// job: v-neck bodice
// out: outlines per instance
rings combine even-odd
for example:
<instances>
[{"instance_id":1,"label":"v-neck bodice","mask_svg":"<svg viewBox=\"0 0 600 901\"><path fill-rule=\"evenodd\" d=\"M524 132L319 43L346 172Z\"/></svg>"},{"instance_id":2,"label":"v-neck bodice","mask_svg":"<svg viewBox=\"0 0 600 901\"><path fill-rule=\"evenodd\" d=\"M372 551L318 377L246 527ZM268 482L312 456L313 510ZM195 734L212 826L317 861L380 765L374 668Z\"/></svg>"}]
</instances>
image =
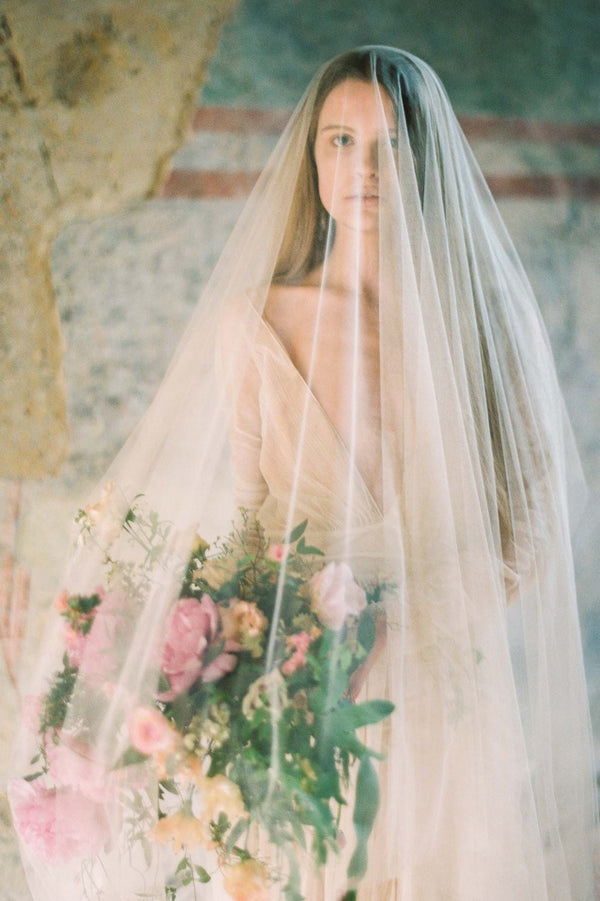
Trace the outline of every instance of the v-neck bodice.
<instances>
[{"instance_id":1,"label":"v-neck bodice","mask_svg":"<svg viewBox=\"0 0 600 901\"><path fill-rule=\"evenodd\" d=\"M265 337L266 345L272 347L272 355L265 354L264 363L280 363L280 378L285 371L289 377L289 386L295 385L297 394L297 411L300 415L300 425L305 437L309 424L314 428L316 419L321 422L317 430L318 434L329 440L323 442L323 449L314 462L318 470L319 461L323 463L323 456L333 456L337 462L342 461L348 476L348 496L351 492L371 513L378 517L382 516L380 507L368 486L346 443L308 382L293 361L283 342L273 327L264 317L260 317L260 327ZM298 432L298 439L302 435Z\"/></svg>"},{"instance_id":2,"label":"v-neck bodice","mask_svg":"<svg viewBox=\"0 0 600 901\"><path fill-rule=\"evenodd\" d=\"M257 512L271 536L282 535L291 526L308 517L307 534L311 541L334 555L352 556L353 560L365 559L366 568L371 570L381 556L383 515L344 442L321 404L292 360L281 340L272 327L257 313L259 320L254 338L252 355L257 377L257 402L260 427L258 458L260 473L267 489Z\"/></svg>"}]
</instances>

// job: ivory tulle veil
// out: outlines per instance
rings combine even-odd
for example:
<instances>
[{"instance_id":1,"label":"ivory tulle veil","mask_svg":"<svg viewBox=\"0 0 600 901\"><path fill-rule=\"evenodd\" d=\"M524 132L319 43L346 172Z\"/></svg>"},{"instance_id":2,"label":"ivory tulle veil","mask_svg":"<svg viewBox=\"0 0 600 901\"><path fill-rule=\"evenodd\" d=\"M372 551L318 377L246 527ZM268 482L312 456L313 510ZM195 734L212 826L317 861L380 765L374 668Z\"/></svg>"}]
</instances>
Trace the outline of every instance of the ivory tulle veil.
<instances>
[{"instance_id":1,"label":"ivory tulle veil","mask_svg":"<svg viewBox=\"0 0 600 901\"><path fill-rule=\"evenodd\" d=\"M416 57L390 47L365 47L337 57L319 71L303 96L240 217L150 410L121 452L76 525L73 551L34 687L36 716L27 715L18 745L10 798L35 901L132 898L341 899L423 901L588 901L594 897L592 862L597 823L591 740L570 545L569 511L582 486L579 464L544 325L526 275L436 74Z\"/></svg>"}]
</instances>

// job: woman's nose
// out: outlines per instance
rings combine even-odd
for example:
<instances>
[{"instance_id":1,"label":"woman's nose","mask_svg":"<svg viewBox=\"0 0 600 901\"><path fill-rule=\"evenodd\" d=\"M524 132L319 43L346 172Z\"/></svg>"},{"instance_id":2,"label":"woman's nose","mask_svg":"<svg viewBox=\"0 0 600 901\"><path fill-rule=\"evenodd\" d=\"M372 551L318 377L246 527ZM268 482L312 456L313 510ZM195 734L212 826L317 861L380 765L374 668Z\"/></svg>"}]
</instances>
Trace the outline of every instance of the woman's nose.
<instances>
[{"instance_id":1,"label":"woman's nose","mask_svg":"<svg viewBox=\"0 0 600 901\"><path fill-rule=\"evenodd\" d=\"M357 164L361 175L366 176L377 176L378 172L378 141L366 142L359 146L359 158Z\"/></svg>"}]
</instances>

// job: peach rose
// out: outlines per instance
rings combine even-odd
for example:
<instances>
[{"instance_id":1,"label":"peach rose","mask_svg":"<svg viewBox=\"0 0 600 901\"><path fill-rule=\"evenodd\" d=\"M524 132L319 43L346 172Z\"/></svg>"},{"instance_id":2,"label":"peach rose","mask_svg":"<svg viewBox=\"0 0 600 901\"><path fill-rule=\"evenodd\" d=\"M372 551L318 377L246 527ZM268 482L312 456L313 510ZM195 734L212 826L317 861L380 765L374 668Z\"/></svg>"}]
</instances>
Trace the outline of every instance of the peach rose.
<instances>
[{"instance_id":1,"label":"peach rose","mask_svg":"<svg viewBox=\"0 0 600 901\"><path fill-rule=\"evenodd\" d=\"M206 777L201 785L200 802L205 816L208 821L217 821L220 813L225 813L231 822L246 814L246 810L240 790L238 785L222 774L212 777Z\"/></svg>"},{"instance_id":2,"label":"peach rose","mask_svg":"<svg viewBox=\"0 0 600 901\"><path fill-rule=\"evenodd\" d=\"M213 847L207 823L201 821L187 811L180 811L161 818L149 834L151 838L162 844L171 844L176 854L184 848L203 846L209 849Z\"/></svg>"},{"instance_id":3,"label":"peach rose","mask_svg":"<svg viewBox=\"0 0 600 901\"><path fill-rule=\"evenodd\" d=\"M230 641L248 651L256 658L260 657L262 650L261 640L264 632L268 625L268 621L255 603L232 598L227 607L222 609L221 614L224 635Z\"/></svg>"},{"instance_id":4,"label":"peach rose","mask_svg":"<svg viewBox=\"0 0 600 901\"><path fill-rule=\"evenodd\" d=\"M263 864L253 859L247 859L231 867L226 867L223 884L225 889L234 901L269 901L268 874Z\"/></svg>"}]
</instances>

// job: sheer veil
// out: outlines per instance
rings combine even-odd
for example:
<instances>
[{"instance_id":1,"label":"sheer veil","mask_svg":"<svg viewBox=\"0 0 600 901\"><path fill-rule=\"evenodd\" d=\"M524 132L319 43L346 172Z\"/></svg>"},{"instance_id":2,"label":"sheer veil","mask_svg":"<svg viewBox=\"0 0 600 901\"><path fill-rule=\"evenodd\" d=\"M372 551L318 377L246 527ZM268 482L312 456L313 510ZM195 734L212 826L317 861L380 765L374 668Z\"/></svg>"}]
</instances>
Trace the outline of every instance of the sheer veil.
<instances>
[{"instance_id":1,"label":"sheer veil","mask_svg":"<svg viewBox=\"0 0 600 901\"><path fill-rule=\"evenodd\" d=\"M123 798L133 798L151 826L156 820L156 793L148 760L122 766L131 743L131 712L165 693L156 666L171 610L182 594L182 566L193 552L196 532L209 543L250 517L249 538L285 548L295 527L306 521L302 542L324 551L323 563L348 564L359 587L382 586L374 606L378 638L356 690L358 703L381 698L394 704L393 713L360 733L374 752L381 799L368 846L368 867L358 886L358 899L587 901L594 897L592 861L597 820L591 742L570 545L569 518L584 496L580 468L544 325L523 268L436 74L416 57L390 47L363 47L334 59L317 73L292 116L231 235L154 402L79 519L71 558L32 694L41 698L66 659L70 688L58 728L47 732L40 757L40 722L26 716L17 750L10 797L34 899L165 898L166 864L161 846L131 840ZM350 849L344 847L319 870L307 865L295 890L310 899L338 899L357 888L346 876ZM122 523L143 507L152 536L126 550ZM195 890L205 899L237 898L219 872ZM271 672L283 608L274 605L264 674ZM43 795L54 806L44 823L52 841L43 847L34 815ZM283 879L247 898L290 898ZM100 612L66 609L72 597L98 598ZM340 832L352 835L352 813L341 813ZM209 871L209 847L193 858ZM82 849L81 831L99 839ZM273 744L272 779L281 767Z\"/></svg>"}]
</instances>

